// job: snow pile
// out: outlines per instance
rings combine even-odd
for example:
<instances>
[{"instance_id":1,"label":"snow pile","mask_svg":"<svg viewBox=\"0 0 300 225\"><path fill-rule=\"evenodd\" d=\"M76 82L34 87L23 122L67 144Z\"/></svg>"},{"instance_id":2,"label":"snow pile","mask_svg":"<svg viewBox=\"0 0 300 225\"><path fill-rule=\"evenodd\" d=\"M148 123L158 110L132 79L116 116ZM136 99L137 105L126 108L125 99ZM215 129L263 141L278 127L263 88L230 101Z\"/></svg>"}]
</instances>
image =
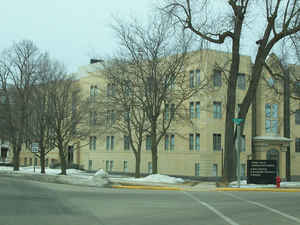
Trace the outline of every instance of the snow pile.
<instances>
[{"instance_id":1,"label":"snow pile","mask_svg":"<svg viewBox=\"0 0 300 225\"><path fill-rule=\"evenodd\" d=\"M108 177L108 173L106 172L102 169L98 170L94 175L95 176L106 177L104 178Z\"/></svg>"},{"instance_id":2,"label":"snow pile","mask_svg":"<svg viewBox=\"0 0 300 225\"><path fill-rule=\"evenodd\" d=\"M118 178L119 181L125 181L132 182L130 181L137 182L148 182L165 183L175 184L178 183L182 183L185 181L181 178L178 178L172 177L165 175L157 174L153 174L143 178Z\"/></svg>"},{"instance_id":3,"label":"snow pile","mask_svg":"<svg viewBox=\"0 0 300 225\"><path fill-rule=\"evenodd\" d=\"M245 180L241 180L240 183L240 187L243 188L265 188L276 187L276 185L272 184L247 184L247 181ZM280 185L280 187L284 188L291 187L300 187L300 182L281 182ZM236 181L234 181L229 184L230 187L238 187L238 182Z\"/></svg>"},{"instance_id":4,"label":"snow pile","mask_svg":"<svg viewBox=\"0 0 300 225\"><path fill-rule=\"evenodd\" d=\"M83 171L75 169L67 169L67 175L76 175L88 176ZM34 168L33 166L30 166L26 167L21 167L20 166L19 171L14 171L16 172L27 173L34 174ZM46 174L51 175L57 175L61 173L61 169L44 168L46 169L45 170ZM1 170L9 171L13 171L13 167L1 166L0 169ZM41 169L39 168L41 167L35 167L35 174L40 174Z\"/></svg>"}]
</instances>

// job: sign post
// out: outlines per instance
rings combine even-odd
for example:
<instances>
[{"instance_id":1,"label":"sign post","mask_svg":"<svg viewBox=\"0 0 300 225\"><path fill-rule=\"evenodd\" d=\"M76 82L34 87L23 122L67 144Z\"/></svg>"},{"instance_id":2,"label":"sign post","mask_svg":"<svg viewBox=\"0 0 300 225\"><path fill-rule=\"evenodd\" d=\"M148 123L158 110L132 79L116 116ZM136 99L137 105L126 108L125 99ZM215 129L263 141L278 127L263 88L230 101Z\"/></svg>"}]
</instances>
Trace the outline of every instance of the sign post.
<instances>
[{"instance_id":1,"label":"sign post","mask_svg":"<svg viewBox=\"0 0 300 225\"><path fill-rule=\"evenodd\" d=\"M234 118L233 121L237 126L237 138L235 148L236 146L236 153L237 163L236 170L238 185L239 188L240 186L240 176L241 178L240 171L240 158L241 144L241 140L240 127L240 123L244 121L242 118Z\"/></svg>"},{"instance_id":2,"label":"sign post","mask_svg":"<svg viewBox=\"0 0 300 225\"><path fill-rule=\"evenodd\" d=\"M32 143L31 150L34 155L34 172L35 174L35 169L36 155L37 154L34 154L39 152L39 144L37 143Z\"/></svg>"}]
</instances>

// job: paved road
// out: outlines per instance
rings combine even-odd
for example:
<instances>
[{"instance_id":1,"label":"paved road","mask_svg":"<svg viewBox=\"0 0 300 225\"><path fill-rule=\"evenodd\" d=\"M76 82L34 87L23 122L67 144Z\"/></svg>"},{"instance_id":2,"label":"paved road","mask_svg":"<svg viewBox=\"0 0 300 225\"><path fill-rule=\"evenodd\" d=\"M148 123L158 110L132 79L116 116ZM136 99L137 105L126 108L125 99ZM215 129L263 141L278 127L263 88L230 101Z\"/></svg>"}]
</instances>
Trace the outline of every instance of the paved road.
<instances>
[{"instance_id":1,"label":"paved road","mask_svg":"<svg viewBox=\"0 0 300 225\"><path fill-rule=\"evenodd\" d=\"M81 187L58 184L50 184L5 177L0 177L0 225L124 225L207 225L278 225L300 224L300 193L246 192L188 192L166 191L132 190L100 188Z\"/></svg>"}]
</instances>

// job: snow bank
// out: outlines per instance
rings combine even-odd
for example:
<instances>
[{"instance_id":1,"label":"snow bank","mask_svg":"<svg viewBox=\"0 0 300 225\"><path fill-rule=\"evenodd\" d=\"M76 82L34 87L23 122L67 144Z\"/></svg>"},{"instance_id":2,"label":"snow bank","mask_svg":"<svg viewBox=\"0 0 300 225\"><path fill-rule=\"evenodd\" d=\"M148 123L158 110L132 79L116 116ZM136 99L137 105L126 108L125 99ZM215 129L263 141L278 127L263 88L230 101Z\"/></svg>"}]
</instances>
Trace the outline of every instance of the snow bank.
<instances>
[{"instance_id":1,"label":"snow bank","mask_svg":"<svg viewBox=\"0 0 300 225\"><path fill-rule=\"evenodd\" d=\"M240 188L260 188L264 187L268 188L272 187L276 187L276 185L272 184L247 184L247 181L245 180L241 180L240 184L241 184ZM282 187L300 187L300 182L281 182L280 185ZM229 184L230 187L236 187L238 186L238 182L236 181L234 181Z\"/></svg>"},{"instance_id":2,"label":"snow bank","mask_svg":"<svg viewBox=\"0 0 300 225\"><path fill-rule=\"evenodd\" d=\"M108 173L106 172L102 169L98 170L94 175L94 176L107 177L108 177Z\"/></svg>"},{"instance_id":3,"label":"snow bank","mask_svg":"<svg viewBox=\"0 0 300 225\"><path fill-rule=\"evenodd\" d=\"M125 181L132 182L130 181L137 182L150 182L167 183L173 184L178 183L182 183L185 181L181 178L178 178L172 177L165 175L157 174L153 174L143 178L119 178L117 179L121 181Z\"/></svg>"}]
</instances>

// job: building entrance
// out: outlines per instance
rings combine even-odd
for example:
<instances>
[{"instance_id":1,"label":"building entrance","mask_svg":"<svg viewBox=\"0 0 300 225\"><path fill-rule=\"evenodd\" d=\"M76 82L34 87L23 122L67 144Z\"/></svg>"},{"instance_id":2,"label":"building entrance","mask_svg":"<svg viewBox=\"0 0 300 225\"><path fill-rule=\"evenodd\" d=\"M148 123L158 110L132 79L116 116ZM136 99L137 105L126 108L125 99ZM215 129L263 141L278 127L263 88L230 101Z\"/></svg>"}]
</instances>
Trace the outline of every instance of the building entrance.
<instances>
[{"instance_id":1,"label":"building entrance","mask_svg":"<svg viewBox=\"0 0 300 225\"><path fill-rule=\"evenodd\" d=\"M0 156L1 156L0 160L1 162L5 162L7 158L7 156L8 148L1 147L1 155Z\"/></svg>"},{"instance_id":2,"label":"building entrance","mask_svg":"<svg viewBox=\"0 0 300 225\"><path fill-rule=\"evenodd\" d=\"M267 160L276 160L277 162L277 175L279 175L279 151L275 149L272 149L268 151L267 154Z\"/></svg>"}]
</instances>

